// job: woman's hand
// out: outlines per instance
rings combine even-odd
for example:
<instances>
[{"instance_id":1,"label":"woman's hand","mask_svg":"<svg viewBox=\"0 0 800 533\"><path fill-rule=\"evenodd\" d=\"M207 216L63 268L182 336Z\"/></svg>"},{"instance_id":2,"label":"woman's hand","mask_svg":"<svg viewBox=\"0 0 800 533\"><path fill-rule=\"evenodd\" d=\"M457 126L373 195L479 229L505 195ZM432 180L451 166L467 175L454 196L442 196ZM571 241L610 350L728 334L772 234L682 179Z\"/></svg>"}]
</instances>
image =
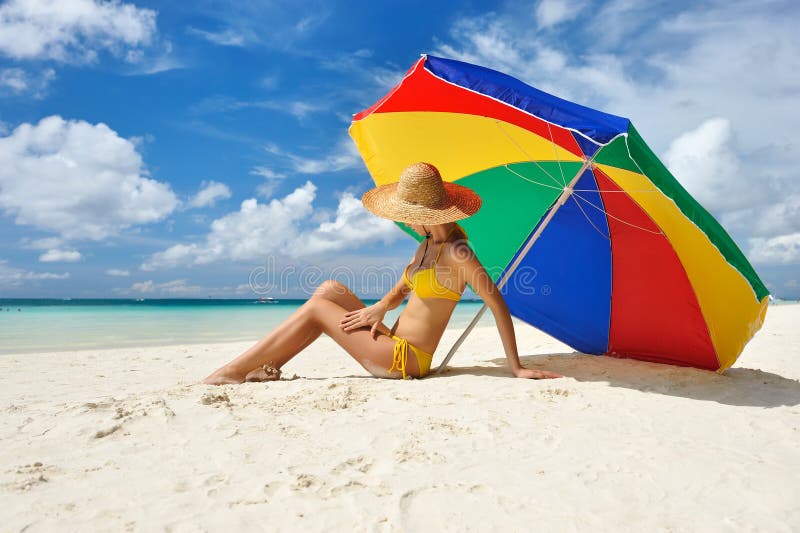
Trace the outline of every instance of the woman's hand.
<instances>
[{"instance_id":1,"label":"woman's hand","mask_svg":"<svg viewBox=\"0 0 800 533\"><path fill-rule=\"evenodd\" d=\"M538 379L550 379L563 377L563 376L554 372L543 370L537 370L524 368L520 367L519 369L514 370L514 375L519 378Z\"/></svg>"},{"instance_id":2,"label":"woman's hand","mask_svg":"<svg viewBox=\"0 0 800 533\"><path fill-rule=\"evenodd\" d=\"M384 317L387 311L387 305L380 301L370 306L355 310L346 312L340 322L340 326L345 331L349 331L366 326L371 326L371 332L374 338L376 332Z\"/></svg>"}]
</instances>

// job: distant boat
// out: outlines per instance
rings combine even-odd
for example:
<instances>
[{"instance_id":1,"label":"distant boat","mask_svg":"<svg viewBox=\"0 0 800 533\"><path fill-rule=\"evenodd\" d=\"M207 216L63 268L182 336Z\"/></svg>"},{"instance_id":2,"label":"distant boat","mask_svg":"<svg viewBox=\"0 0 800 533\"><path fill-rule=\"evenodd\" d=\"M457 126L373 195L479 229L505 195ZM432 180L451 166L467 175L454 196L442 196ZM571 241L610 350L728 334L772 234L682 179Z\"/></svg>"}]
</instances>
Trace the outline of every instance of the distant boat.
<instances>
[{"instance_id":1,"label":"distant boat","mask_svg":"<svg viewBox=\"0 0 800 533\"><path fill-rule=\"evenodd\" d=\"M262 304L266 303L267 304L277 304L279 301L277 299L270 297L262 297L257 300L256 303Z\"/></svg>"},{"instance_id":2,"label":"distant boat","mask_svg":"<svg viewBox=\"0 0 800 533\"><path fill-rule=\"evenodd\" d=\"M136 298L136 300L134 301L141 302L142 302L146 300L143 298Z\"/></svg>"}]
</instances>

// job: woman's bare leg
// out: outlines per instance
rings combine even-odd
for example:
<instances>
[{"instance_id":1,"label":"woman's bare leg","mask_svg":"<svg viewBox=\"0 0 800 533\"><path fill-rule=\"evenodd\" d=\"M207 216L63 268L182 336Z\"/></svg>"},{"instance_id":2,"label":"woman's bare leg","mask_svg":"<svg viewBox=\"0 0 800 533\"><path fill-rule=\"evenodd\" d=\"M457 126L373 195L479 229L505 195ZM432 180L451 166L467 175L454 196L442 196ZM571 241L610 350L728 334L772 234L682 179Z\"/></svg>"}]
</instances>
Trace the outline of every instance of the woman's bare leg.
<instances>
[{"instance_id":1,"label":"woman's bare leg","mask_svg":"<svg viewBox=\"0 0 800 533\"><path fill-rule=\"evenodd\" d=\"M325 298L340 305L349 311L365 307L363 302L343 284L334 280L327 280L319 285L311 298ZM266 371L262 366L258 366L245 376L245 381L252 381L256 382L269 381L280 379L280 374ZM299 353L319 337L320 331L309 331L308 337L295 348L293 355ZM260 351L259 356L263 359L267 359L270 339L266 337L249 350ZM283 364L268 363L274 368L280 369ZM281 335L280 329L283 324L270 335ZM297 319L293 314L284 322Z\"/></svg>"},{"instance_id":2,"label":"woman's bare leg","mask_svg":"<svg viewBox=\"0 0 800 533\"><path fill-rule=\"evenodd\" d=\"M374 339L368 327L346 332L338 324L346 311L363 307L363 303L341 284L330 281L322 284L313 297L304 304L277 328L251 348L207 378L204 382L210 384L241 383L249 372L266 363L278 369L324 332L343 347L371 373L385 377L397 377L399 373L390 374L386 371L392 364L394 341L383 334ZM408 363L407 373L415 376L418 372L416 362L412 356Z\"/></svg>"}]
</instances>

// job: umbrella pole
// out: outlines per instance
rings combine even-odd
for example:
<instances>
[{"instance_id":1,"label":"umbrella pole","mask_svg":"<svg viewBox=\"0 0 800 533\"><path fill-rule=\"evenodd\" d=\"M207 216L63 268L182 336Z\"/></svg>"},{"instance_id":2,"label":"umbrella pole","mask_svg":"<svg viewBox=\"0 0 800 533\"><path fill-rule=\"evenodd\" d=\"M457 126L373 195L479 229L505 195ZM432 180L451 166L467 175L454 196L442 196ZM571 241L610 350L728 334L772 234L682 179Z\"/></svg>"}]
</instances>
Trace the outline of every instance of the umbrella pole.
<instances>
[{"instance_id":1,"label":"umbrella pole","mask_svg":"<svg viewBox=\"0 0 800 533\"><path fill-rule=\"evenodd\" d=\"M585 160L582 166L563 191L552 208L534 234L510 266L496 285L498 289L502 288L535 242L560 208L568 199L571 195L574 187L582 176L585 170L593 164L594 154L592 157ZM485 303L461 335L455 342L442 362L434 373L441 373L445 368L457 350L477 323L487 308ZM600 151L598 150L595 155Z\"/></svg>"}]
</instances>

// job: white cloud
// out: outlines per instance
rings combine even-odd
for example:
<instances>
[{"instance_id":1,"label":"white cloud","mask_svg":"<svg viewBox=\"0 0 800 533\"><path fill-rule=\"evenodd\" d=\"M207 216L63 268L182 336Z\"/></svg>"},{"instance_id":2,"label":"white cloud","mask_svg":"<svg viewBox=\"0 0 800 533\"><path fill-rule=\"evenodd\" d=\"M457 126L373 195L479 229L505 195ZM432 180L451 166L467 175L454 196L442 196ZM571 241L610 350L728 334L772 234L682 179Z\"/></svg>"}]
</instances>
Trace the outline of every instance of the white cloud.
<instances>
[{"instance_id":1,"label":"white cloud","mask_svg":"<svg viewBox=\"0 0 800 533\"><path fill-rule=\"evenodd\" d=\"M28 89L28 82L26 79L26 73L22 69L16 68L7 68L0 71L0 86L5 87L16 93L21 93Z\"/></svg>"},{"instance_id":2,"label":"white cloud","mask_svg":"<svg viewBox=\"0 0 800 533\"><path fill-rule=\"evenodd\" d=\"M297 100L279 100L275 99L241 100L225 96L214 96L201 100L190 108L195 114L229 112L251 109L260 109L290 114L301 121L312 113L326 109L318 104Z\"/></svg>"},{"instance_id":3,"label":"white cloud","mask_svg":"<svg viewBox=\"0 0 800 533\"><path fill-rule=\"evenodd\" d=\"M250 173L252 175L262 176L267 179L281 179L286 177L284 173L277 172L267 167L263 166L257 166L252 169Z\"/></svg>"},{"instance_id":4,"label":"white cloud","mask_svg":"<svg viewBox=\"0 0 800 533\"><path fill-rule=\"evenodd\" d=\"M537 6L536 11L536 17L540 28L546 28L577 17L585 3L583 2L572 2L564 0L541 0Z\"/></svg>"},{"instance_id":5,"label":"white cloud","mask_svg":"<svg viewBox=\"0 0 800 533\"><path fill-rule=\"evenodd\" d=\"M103 123L93 124L76 120L65 120L58 116L49 116L34 124L22 123L8 135L0 138L0 210L18 223L56 234L65 240L100 240L132 226L162 220L176 208L178 201L168 185L150 178L140 155L131 141L122 138Z\"/></svg>"},{"instance_id":6,"label":"white cloud","mask_svg":"<svg viewBox=\"0 0 800 533\"><path fill-rule=\"evenodd\" d=\"M39 256L39 262L76 262L82 259L81 253L76 250L56 249L52 249Z\"/></svg>"},{"instance_id":7,"label":"white cloud","mask_svg":"<svg viewBox=\"0 0 800 533\"><path fill-rule=\"evenodd\" d=\"M664 155L663 160L673 174L702 205L714 212L725 213L755 205L759 206L776 196L769 183L760 182L758 178L742 171L740 158L732 140L732 128L729 120L717 117L706 120L695 129L688 131L674 140Z\"/></svg>"},{"instance_id":8,"label":"white cloud","mask_svg":"<svg viewBox=\"0 0 800 533\"><path fill-rule=\"evenodd\" d=\"M264 181L257 186L256 190L259 195L265 198L271 198L280 183L286 176L284 173L277 172L270 168L263 166L256 166L250 172L249 174L263 177Z\"/></svg>"},{"instance_id":9,"label":"white cloud","mask_svg":"<svg viewBox=\"0 0 800 533\"><path fill-rule=\"evenodd\" d=\"M122 73L126 75L151 75L170 70L185 68L187 65L173 53L173 46L171 41L167 40L163 40L156 45L141 49L129 50L125 56L125 60L130 66Z\"/></svg>"},{"instance_id":10,"label":"white cloud","mask_svg":"<svg viewBox=\"0 0 800 533\"><path fill-rule=\"evenodd\" d=\"M7 264L7 260L0 260L0 286L5 287L18 287L23 285L26 281L49 280L61 280L70 278L70 273L63 273L59 274L47 272L39 272L27 271L18 268L12 267Z\"/></svg>"},{"instance_id":11,"label":"white cloud","mask_svg":"<svg viewBox=\"0 0 800 533\"><path fill-rule=\"evenodd\" d=\"M149 44L156 31L156 12L150 9L139 8L132 4L119 2L102 2L95 0L11 0L0 6L0 52L16 60L53 60L61 62L91 62L96 60L99 51L104 50L120 56L125 49Z\"/></svg>"},{"instance_id":12,"label":"white cloud","mask_svg":"<svg viewBox=\"0 0 800 533\"><path fill-rule=\"evenodd\" d=\"M38 250L45 250L57 248L63 245L63 239L56 237L46 237L48 238L43 238L32 240L28 238L23 238L20 243L23 248Z\"/></svg>"},{"instance_id":13,"label":"white cloud","mask_svg":"<svg viewBox=\"0 0 800 533\"><path fill-rule=\"evenodd\" d=\"M239 261L258 257L270 250L280 250L289 244L297 234L296 227L298 223L311 213L316 188L310 181L282 199L274 199L266 204L259 204L255 198L243 201L239 211L231 213L213 221L210 232L203 243L181 244L173 246L162 252L156 253L142 265L142 269L149 270L180 265L205 264L225 260Z\"/></svg>"},{"instance_id":14,"label":"white cloud","mask_svg":"<svg viewBox=\"0 0 800 533\"><path fill-rule=\"evenodd\" d=\"M800 263L800 232L769 238L756 238L750 239L751 250L750 251L750 258L754 263L765 264L791 264Z\"/></svg>"},{"instance_id":15,"label":"white cloud","mask_svg":"<svg viewBox=\"0 0 800 533\"><path fill-rule=\"evenodd\" d=\"M299 238L296 251L297 256L310 256L349 249L358 248L362 246L380 241L388 243L394 240L399 234L395 224L387 220L377 217L366 210L360 200L350 193L344 193L340 199L334 220L321 222L318 227L304 233Z\"/></svg>"},{"instance_id":16,"label":"white cloud","mask_svg":"<svg viewBox=\"0 0 800 533\"><path fill-rule=\"evenodd\" d=\"M193 34L197 35L215 44L223 46L228 46L241 47L251 40L239 31L229 28L219 32L214 32L191 27L189 27L188 31Z\"/></svg>"},{"instance_id":17,"label":"white cloud","mask_svg":"<svg viewBox=\"0 0 800 533\"><path fill-rule=\"evenodd\" d=\"M188 202L189 207L199 208L204 207L213 206L217 200L231 198L231 192L227 185L219 182L210 181L201 183L201 189Z\"/></svg>"},{"instance_id":18,"label":"white cloud","mask_svg":"<svg viewBox=\"0 0 800 533\"><path fill-rule=\"evenodd\" d=\"M199 286L189 285L186 279L178 279L161 283L156 283L151 280L135 283L128 289L119 290L115 292L135 292L145 294L151 294L156 293L170 295L180 295L197 294L202 292L203 288Z\"/></svg>"},{"instance_id":19,"label":"white cloud","mask_svg":"<svg viewBox=\"0 0 800 533\"><path fill-rule=\"evenodd\" d=\"M46 96L50 84L55 78L55 71L50 68L46 68L36 73L32 73L17 67L0 69L0 95L22 95L40 99Z\"/></svg>"},{"instance_id":20,"label":"white cloud","mask_svg":"<svg viewBox=\"0 0 800 533\"><path fill-rule=\"evenodd\" d=\"M287 159L293 170L301 174L319 174L325 172L336 172L353 169L360 168L362 164L362 159L354 143L348 138L344 138L337 145L333 151L320 158L306 157L284 151L274 144L265 145L265 150L271 154Z\"/></svg>"},{"instance_id":21,"label":"white cloud","mask_svg":"<svg viewBox=\"0 0 800 533\"><path fill-rule=\"evenodd\" d=\"M239 210L212 221L210 231L203 242L176 245L153 255L141 265L142 270L152 270L180 266L199 265L223 261L249 261L261 259L268 253L295 258L308 257L329 252L343 250L381 241L388 243L397 238L399 233L393 223L376 217L364 209L359 200L349 193L342 194L334 220L326 220L311 226L309 220L315 212L313 204L316 194L317 187L309 181L283 198L273 199L267 203L259 203L255 198L243 201Z\"/></svg>"},{"instance_id":22,"label":"white cloud","mask_svg":"<svg viewBox=\"0 0 800 533\"><path fill-rule=\"evenodd\" d=\"M116 269L110 269L106 270L106 275L117 277L126 277L130 275L130 273L128 270Z\"/></svg>"},{"instance_id":23,"label":"white cloud","mask_svg":"<svg viewBox=\"0 0 800 533\"><path fill-rule=\"evenodd\" d=\"M269 90L275 89L279 84L279 77L273 74L269 74L264 76L259 80L258 85L262 88Z\"/></svg>"}]
</instances>

